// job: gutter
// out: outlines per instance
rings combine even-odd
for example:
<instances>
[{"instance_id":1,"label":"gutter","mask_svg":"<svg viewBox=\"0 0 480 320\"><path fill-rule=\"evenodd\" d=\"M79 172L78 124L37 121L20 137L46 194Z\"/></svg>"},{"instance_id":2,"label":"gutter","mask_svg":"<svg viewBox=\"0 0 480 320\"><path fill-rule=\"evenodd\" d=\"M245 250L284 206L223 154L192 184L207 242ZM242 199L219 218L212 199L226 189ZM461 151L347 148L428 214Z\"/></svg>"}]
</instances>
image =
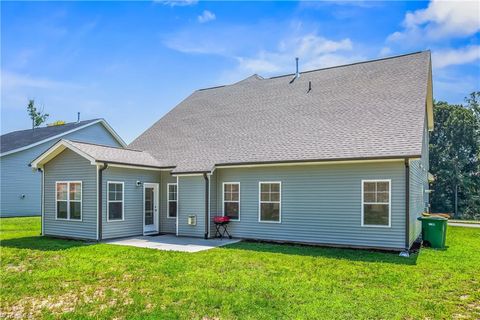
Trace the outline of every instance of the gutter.
<instances>
[{"instance_id":1,"label":"gutter","mask_svg":"<svg viewBox=\"0 0 480 320\"><path fill-rule=\"evenodd\" d=\"M207 173L206 174L205 172L203 176L205 180L205 228L204 239L208 239L209 227L209 213L208 215L209 207L209 179Z\"/></svg>"},{"instance_id":2,"label":"gutter","mask_svg":"<svg viewBox=\"0 0 480 320\"><path fill-rule=\"evenodd\" d=\"M104 163L102 167L98 169L98 221L98 237L97 241L101 241L102 239L102 223L103 221L102 216L103 218L102 207L103 202L102 199L103 188L102 177L103 171L108 168L108 163Z\"/></svg>"},{"instance_id":3,"label":"gutter","mask_svg":"<svg viewBox=\"0 0 480 320\"><path fill-rule=\"evenodd\" d=\"M405 249L407 253L410 248L409 234L410 230L410 212L409 208L410 202L410 172L409 159L405 157Z\"/></svg>"},{"instance_id":4,"label":"gutter","mask_svg":"<svg viewBox=\"0 0 480 320\"><path fill-rule=\"evenodd\" d=\"M215 168L227 168L233 166L255 166L268 165L297 164L322 163L337 162L360 161L370 161L393 160L399 160L414 158L421 158L421 154L419 155L407 155L391 156L369 157L357 157L343 158L321 159L292 160L261 161L240 162L224 163L219 163L215 164Z\"/></svg>"}]
</instances>

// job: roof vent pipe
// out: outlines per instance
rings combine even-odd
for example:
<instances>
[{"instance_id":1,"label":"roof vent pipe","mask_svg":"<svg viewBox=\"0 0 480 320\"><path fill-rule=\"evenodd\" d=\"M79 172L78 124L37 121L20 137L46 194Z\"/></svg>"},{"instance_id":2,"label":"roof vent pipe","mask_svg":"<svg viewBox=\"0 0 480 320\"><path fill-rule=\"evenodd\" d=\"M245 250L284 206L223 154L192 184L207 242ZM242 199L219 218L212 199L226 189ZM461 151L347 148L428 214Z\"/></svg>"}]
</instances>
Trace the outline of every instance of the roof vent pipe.
<instances>
[{"instance_id":1,"label":"roof vent pipe","mask_svg":"<svg viewBox=\"0 0 480 320\"><path fill-rule=\"evenodd\" d=\"M296 69L295 78L299 78L300 74L299 73L299 65L298 67L299 58L297 57L295 58L296 62Z\"/></svg>"},{"instance_id":2,"label":"roof vent pipe","mask_svg":"<svg viewBox=\"0 0 480 320\"><path fill-rule=\"evenodd\" d=\"M290 81L289 83L291 84L292 83L300 76L299 71L298 63L299 59L298 57L295 58L296 62L296 71L294 76Z\"/></svg>"},{"instance_id":3,"label":"roof vent pipe","mask_svg":"<svg viewBox=\"0 0 480 320\"><path fill-rule=\"evenodd\" d=\"M77 123L80 122L80 112L77 112Z\"/></svg>"}]
</instances>

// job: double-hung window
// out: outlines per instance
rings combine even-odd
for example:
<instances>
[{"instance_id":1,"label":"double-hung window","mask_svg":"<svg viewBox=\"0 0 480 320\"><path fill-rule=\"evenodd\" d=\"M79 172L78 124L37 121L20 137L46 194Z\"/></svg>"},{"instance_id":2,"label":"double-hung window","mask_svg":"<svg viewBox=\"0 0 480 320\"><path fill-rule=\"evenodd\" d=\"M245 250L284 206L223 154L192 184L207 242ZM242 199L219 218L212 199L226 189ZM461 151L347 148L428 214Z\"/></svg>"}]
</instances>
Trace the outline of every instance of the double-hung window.
<instances>
[{"instance_id":1,"label":"double-hung window","mask_svg":"<svg viewBox=\"0 0 480 320\"><path fill-rule=\"evenodd\" d=\"M175 183L171 183L167 184L167 207L168 213L167 217L170 218L176 218L177 214L177 184Z\"/></svg>"},{"instance_id":2,"label":"double-hung window","mask_svg":"<svg viewBox=\"0 0 480 320\"><path fill-rule=\"evenodd\" d=\"M362 226L369 226L390 227L391 223L391 180L362 180Z\"/></svg>"},{"instance_id":3,"label":"double-hung window","mask_svg":"<svg viewBox=\"0 0 480 320\"><path fill-rule=\"evenodd\" d=\"M274 222L281 223L281 182L259 182L259 220L261 222Z\"/></svg>"},{"instance_id":4,"label":"double-hung window","mask_svg":"<svg viewBox=\"0 0 480 320\"><path fill-rule=\"evenodd\" d=\"M56 182L56 218L66 220L82 220L82 181L63 181L61 182Z\"/></svg>"},{"instance_id":5,"label":"double-hung window","mask_svg":"<svg viewBox=\"0 0 480 320\"><path fill-rule=\"evenodd\" d=\"M224 182L223 185L223 212L224 216L228 216L232 220L240 221L240 183L236 182Z\"/></svg>"},{"instance_id":6,"label":"double-hung window","mask_svg":"<svg viewBox=\"0 0 480 320\"><path fill-rule=\"evenodd\" d=\"M124 182L118 182L108 181L108 195L107 208L108 212L107 213L108 221L124 220Z\"/></svg>"}]
</instances>

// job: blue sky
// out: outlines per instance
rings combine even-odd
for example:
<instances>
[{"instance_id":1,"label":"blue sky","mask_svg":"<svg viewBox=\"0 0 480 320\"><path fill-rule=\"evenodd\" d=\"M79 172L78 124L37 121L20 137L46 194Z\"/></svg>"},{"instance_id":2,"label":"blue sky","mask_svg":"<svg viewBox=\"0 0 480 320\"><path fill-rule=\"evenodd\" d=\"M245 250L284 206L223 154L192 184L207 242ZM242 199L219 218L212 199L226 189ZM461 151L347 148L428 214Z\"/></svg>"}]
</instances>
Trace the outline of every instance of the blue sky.
<instances>
[{"instance_id":1,"label":"blue sky","mask_svg":"<svg viewBox=\"0 0 480 320\"><path fill-rule=\"evenodd\" d=\"M78 110L83 119L104 117L127 142L131 141L192 92L196 89L235 82L254 73L269 76L294 72L294 56L300 57L300 69L306 70L428 49L432 49L434 68L434 97L438 99L460 104L468 93L480 89L480 4L476 2L332 2L262 2L258 3L222 2L200 2L188 1L119 2L45 2L1 2L1 133L27 128L31 125L25 110L29 98L35 99L37 105L50 114L49 122L57 120L75 121Z\"/></svg>"}]
</instances>

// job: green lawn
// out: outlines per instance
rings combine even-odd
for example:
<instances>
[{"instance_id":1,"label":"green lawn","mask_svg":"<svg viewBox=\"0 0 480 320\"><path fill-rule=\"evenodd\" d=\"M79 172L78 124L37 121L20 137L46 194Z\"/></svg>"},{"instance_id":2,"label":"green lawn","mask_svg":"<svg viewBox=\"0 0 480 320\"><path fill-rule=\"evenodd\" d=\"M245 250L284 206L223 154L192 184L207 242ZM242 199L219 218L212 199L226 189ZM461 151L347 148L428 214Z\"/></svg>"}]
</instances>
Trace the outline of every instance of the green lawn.
<instances>
[{"instance_id":1,"label":"green lawn","mask_svg":"<svg viewBox=\"0 0 480 320\"><path fill-rule=\"evenodd\" d=\"M420 253L409 258L401 258L397 254L352 250L250 243L242 243L198 253L179 253L104 244L87 244L76 241L59 240L39 237L39 218L1 218L1 318L57 318L178 319L298 319L302 318L347 319L480 319L480 229L449 227L447 237L448 250L422 249Z\"/></svg>"}]
</instances>

